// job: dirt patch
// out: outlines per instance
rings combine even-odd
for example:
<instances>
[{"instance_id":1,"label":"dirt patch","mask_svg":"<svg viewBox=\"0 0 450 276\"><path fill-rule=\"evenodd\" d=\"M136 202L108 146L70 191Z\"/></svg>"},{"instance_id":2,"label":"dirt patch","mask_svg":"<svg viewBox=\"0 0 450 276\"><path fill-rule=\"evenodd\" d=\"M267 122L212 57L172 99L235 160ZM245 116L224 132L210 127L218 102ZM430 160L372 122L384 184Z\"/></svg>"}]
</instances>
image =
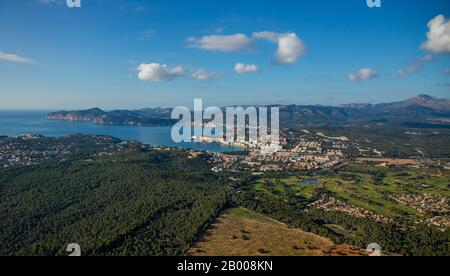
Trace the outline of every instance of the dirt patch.
<instances>
[{"instance_id":1,"label":"dirt patch","mask_svg":"<svg viewBox=\"0 0 450 276\"><path fill-rule=\"evenodd\" d=\"M305 232L299 229L294 229L284 224L255 213L245 209L230 209L218 219L212 226L189 251L189 255L200 256L331 256L363 256L368 254L365 251L348 245L336 245L330 240L311 233Z\"/></svg>"},{"instance_id":2,"label":"dirt patch","mask_svg":"<svg viewBox=\"0 0 450 276\"><path fill-rule=\"evenodd\" d=\"M412 159L400 159L380 158L357 158L357 161L360 162L370 162L383 164L396 166L409 165L417 165L416 160Z\"/></svg>"}]
</instances>

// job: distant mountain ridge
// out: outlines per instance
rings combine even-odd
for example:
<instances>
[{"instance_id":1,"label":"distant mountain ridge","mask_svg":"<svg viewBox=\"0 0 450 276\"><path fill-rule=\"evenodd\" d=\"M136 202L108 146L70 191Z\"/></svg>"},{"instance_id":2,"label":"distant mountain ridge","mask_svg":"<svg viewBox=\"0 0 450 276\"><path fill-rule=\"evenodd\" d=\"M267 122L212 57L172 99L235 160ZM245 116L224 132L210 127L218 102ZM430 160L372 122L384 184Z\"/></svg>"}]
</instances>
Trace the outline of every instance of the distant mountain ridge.
<instances>
[{"instance_id":1,"label":"distant mountain ridge","mask_svg":"<svg viewBox=\"0 0 450 276\"><path fill-rule=\"evenodd\" d=\"M422 107L428 108L440 111L450 111L450 99L437 99L428 95L420 95L403 101L390 103L384 103L372 105L373 104L356 104L342 105L339 107L350 108L372 108L380 110L387 110L392 109L405 108L413 106Z\"/></svg>"},{"instance_id":2,"label":"distant mountain ridge","mask_svg":"<svg viewBox=\"0 0 450 276\"><path fill-rule=\"evenodd\" d=\"M298 105L272 105L280 108L280 122L283 127L312 124L343 124L369 122L380 123L404 123L408 122L423 123L450 122L450 99L439 99L426 95L419 95L419 96L398 102L375 104L349 104L334 107L330 106ZM85 121L97 124L116 125L170 126L176 122L171 119L171 108L149 108L138 110L117 110L106 112L98 108L92 109L77 111L61 111L48 114L47 119L52 120Z\"/></svg>"},{"instance_id":3,"label":"distant mountain ridge","mask_svg":"<svg viewBox=\"0 0 450 276\"><path fill-rule=\"evenodd\" d=\"M280 106L280 120L282 125L289 126L303 124L341 124L371 122L376 123L394 123L399 124L411 122L420 123L427 123L450 120L450 99L437 99L427 95L419 95L419 96L398 102L375 104L368 104L364 103L343 105L335 107L325 106L302 106L296 105Z\"/></svg>"}]
</instances>

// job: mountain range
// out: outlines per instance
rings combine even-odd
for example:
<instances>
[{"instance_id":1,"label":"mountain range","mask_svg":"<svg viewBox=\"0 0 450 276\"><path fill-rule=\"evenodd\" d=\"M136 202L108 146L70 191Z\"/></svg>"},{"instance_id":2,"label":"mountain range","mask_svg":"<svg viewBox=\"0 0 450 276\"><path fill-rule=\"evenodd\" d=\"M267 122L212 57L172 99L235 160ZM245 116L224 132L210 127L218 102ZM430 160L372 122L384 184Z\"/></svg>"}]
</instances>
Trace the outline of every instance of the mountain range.
<instances>
[{"instance_id":1,"label":"mountain range","mask_svg":"<svg viewBox=\"0 0 450 276\"><path fill-rule=\"evenodd\" d=\"M450 119L450 99L439 99L426 95L419 95L419 96L398 102L375 104L348 104L335 107L325 106L304 106L296 105L280 106L280 118L281 124L290 126L294 125L311 124L341 124L369 122L397 124L400 123L419 123L444 122Z\"/></svg>"},{"instance_id":2,"label":"mountain range","mask_svg":"<svg viewBox=\"0 0 450 276\"><path fill-rule=\"evenodd\" d=\"M350 104L338 106L302 105L273 105L269 107L280 107L280 124L284 127L303 125L326 124L376 123L397 124L417 123L424 124L445 124L450 123L450 99L439 99L426 95L419 95L419 96L398 102L375 104ZM107 112L97 108L75 111L59 111L48 114L47 119L52 120L85 121L97 124L116 125L170 126L174 124L175 120L170 119L172 108L150 108L138 110L116 110Z\"/></svg>"}]
</instances>

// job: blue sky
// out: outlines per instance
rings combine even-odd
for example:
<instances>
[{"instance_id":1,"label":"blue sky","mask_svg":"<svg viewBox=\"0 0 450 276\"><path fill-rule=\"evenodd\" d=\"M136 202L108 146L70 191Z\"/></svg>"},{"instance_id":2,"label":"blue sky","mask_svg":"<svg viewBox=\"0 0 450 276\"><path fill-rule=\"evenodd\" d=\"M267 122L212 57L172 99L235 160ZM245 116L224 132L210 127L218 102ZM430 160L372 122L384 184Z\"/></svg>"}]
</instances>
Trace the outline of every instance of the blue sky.
<instances>
[{"instance_id":1,"label":"blue sky","mask_svg":"<svg viewBox=\"0 0 450 276\"><path fill-rule=\"evenodd\" d=\"M450 23L450 1L444 0L382 0L382 8L368 9L365 0L264 1L256 0L162 0L158 1L118 0L81 0L82 8L69 9L63 0L2 0L0 6L0 109L77 109L97 106L106 109L155 107L192 106L194 98L203 98L206 105L289 103L334 105L353 102L383 102L399 100L420 94L428 94L438 97L450 97ZM434 23L431 29L427 25L432 19ZM437 35L436 30L444 31Z\"/></svg>"}]
</instances>

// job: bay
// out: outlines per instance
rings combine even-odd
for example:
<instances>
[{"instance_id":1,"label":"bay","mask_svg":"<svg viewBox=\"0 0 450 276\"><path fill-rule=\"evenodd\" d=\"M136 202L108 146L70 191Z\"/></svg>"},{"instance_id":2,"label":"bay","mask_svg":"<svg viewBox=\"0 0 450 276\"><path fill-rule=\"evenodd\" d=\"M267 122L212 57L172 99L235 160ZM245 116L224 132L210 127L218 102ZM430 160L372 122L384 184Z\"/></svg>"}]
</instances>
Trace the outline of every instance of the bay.
<instances>
[{"instance_id":1,"label":"bay","mask_svg":"<svg viewBox=\"0 0 450 276\"><path fill-rule=\"evenodd\" d=\"M109 135L124 140L133 140L154 146L161 146L176 147L216 152L223 152L240 150L239 148L207 143L176 143L171 140L171 127L126 126L121 126L99 125L86 122L75 122L47 120L46 116L50 111L6 111L4 110L0 112L0 135L15 137L25 134L38 134L49 137L58 137L76 134L97 135Z\"/></svg>"}]
</instances>

